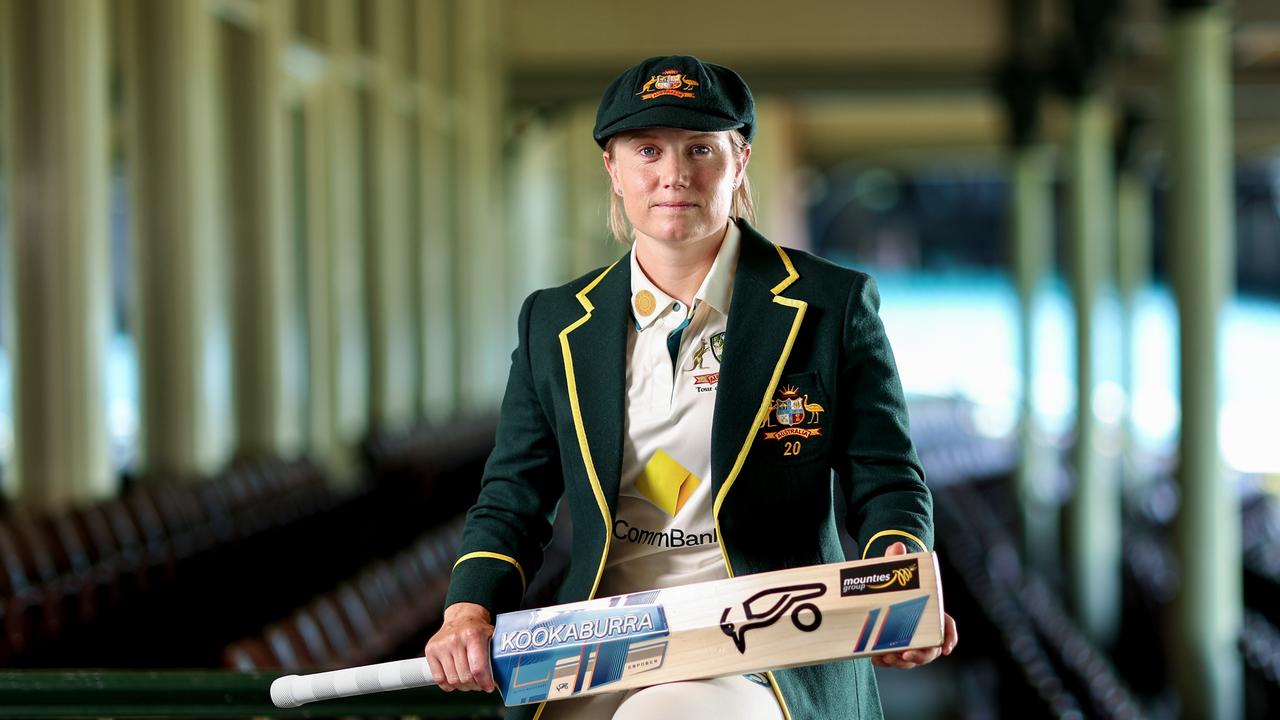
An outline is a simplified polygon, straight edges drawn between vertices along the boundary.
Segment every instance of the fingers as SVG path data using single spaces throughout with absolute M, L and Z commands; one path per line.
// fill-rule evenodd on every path
M 885 557 L 898 556 L 907 554 L 907 550 L 906 545 L 900 541 L 891 544 L 886 550 L 884 554 Z
M 466 635 L 466 656 L 473 680 L 478 689 L 488 692 L 493 692 L 494 686 L 489 660 L 488 637 L 479 632 L 471 632 Z
M 941 648 L 935 647 L 909 651 L 902 653 L 903 664 L 909 666 L 908 668 L 930 663 L 936 659 L 941 655 Z
M 889 653 L 873 656 L 872 661 L 876 667 L 888 667 L 906 670 L 914 668 L 931 662 L 941 655 L 941 649 L 936 647 L 917 650 L 910 650 L 899 653 Z
M 448 657 L 446 656 L 440 656 L 434 652 L 432 645 L 428 644 L 424 654 L 436 685 L 446 692 L 450 692 L 455 688 L 447 679 L 448 676 L 439 657 Z
M 424 650 L 428 665 L 438 686 L 445 691 L 461 690 L 468 691 L 477 690 L 492 691 L 494 687 L 489 661 L 488 641 L 493 629 L 486 623 L 473 624 L 469 623 L 458 624 L 447 623 L 428 643 Z
M 877 655 L 872 657 L 872 664 L 878 667 L 890 667 L 900 669 L 909 669 L 932 662 L 940 656 L 949 654 L 958 640 L 954 621 L 949 615 L 945 615 L 944 642 L 938 647 Z M 905 543 L 899 541 L 891 544 L 885 549 L 884 558 L 909 554 Z
M 958 631 L 954 618 L 944 612 L 944 638 L 942 644 L 936 647 L 877 655 L 872 657 L 872 664 L 878 667 L 891 667 L 899 669 L 909 669 L 932 662 L 942 656 L 950 655 L 958 643 Z
M 435 680 L 436 687 L 438 687 L 445 692 L 453 692 L 453 686 L 445 679 L 444 668 L 430 651 L 430 645 L 424 654 L 426 657 L 426 665 L 431 671 L 431 679 Z
M 428 646 L 426 654 L 428 665 L 438 686 L 447 693 L 456 690 L 470 691 L 477 689 L 472 680 L 472 674 L 466 651 L 460 642 L 446 640 Z
M 471 691 L 478 689 L 474 681 L 473 675 L 467 653 L 465 641 L 455 641 L 451 646 L 453 663 L 457 678 L 456 684 L 460 690 Z
M 944 641 L 941 649 L 942 655 L 950 655 L 958 643 L 958 631 L 957 626 L 953 618 L 948 614 L 944 614 Z

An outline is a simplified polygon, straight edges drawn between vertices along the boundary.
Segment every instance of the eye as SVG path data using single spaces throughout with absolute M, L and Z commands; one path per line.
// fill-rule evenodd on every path
M 707 145 L 695 145 L 690 150 L 691 154 L 697 157 L 709 156 L 712 152 L 712 148 Z
M 644 158 L 655 158 L 658 154 L 658 149 L 654 146 L 648 144 L 637 149 L 637 154 Z

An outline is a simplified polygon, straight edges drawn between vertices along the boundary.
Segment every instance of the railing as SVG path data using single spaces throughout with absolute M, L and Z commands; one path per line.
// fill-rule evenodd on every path
M 63 717 L 190 717 L 213 718 L 248 717 L 299 717 L 394 716 L 413 715 L 432 718 L 501 718 L 502 703 L 496 694 L 444 692 L 433 686 L 326 701 L 288 710 L 277 709 L 270 701 L 269 686 L 281 672 L 259 672 L 146 670 L 132 671 L 33 670 L 0 672 L 0 717 L 42 718 Z

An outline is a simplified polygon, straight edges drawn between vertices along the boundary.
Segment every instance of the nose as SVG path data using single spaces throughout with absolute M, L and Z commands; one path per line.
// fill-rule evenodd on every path
M 688 161 L 682 153 L 667 153 L 662 162 L 661 176 L 664 187 L 688 187 L 689 181 L 689 170 Z

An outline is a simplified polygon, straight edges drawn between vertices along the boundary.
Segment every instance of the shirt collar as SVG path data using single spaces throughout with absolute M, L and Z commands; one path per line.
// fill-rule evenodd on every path
M 694 297 L 705 302 L 727 317 L 738 263 L 741 232 L 736 223 L 730 220 L 726 234 L 712 266 Z
M 694 297 L 696 303 L 705 302 L 727 317 L 739 253 L 741 232 L 737 225 L 731 220 L 715 259 Z M 647 276 L 639 265 L 633 246 L 630 256 L 631 274 L 631 310 L 638 330 L 643 330 L 672 308 L 678 301 L 659 289 Z M 653 299 L 652 306 L 642 293 Z M 647 308 L 651 311 L 646 315 L 641 311 Z

